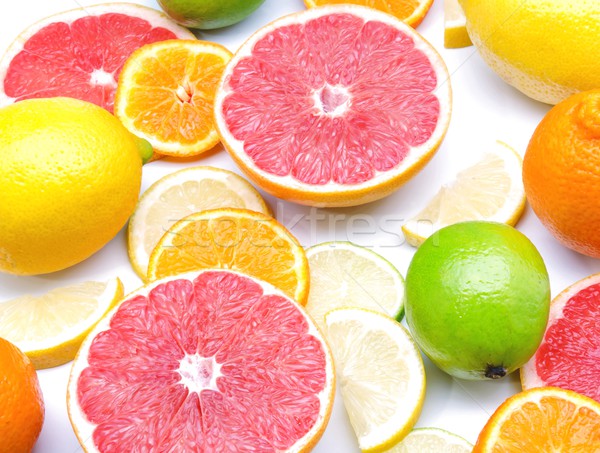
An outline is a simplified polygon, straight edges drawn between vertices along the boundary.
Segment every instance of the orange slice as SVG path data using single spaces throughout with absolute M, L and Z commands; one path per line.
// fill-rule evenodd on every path
M 214 147 L 220 141 L 213 122 L 213 107 L 216 88 L 225 66 L 231 58 L 231 52 L 221 45 L 212 42 L 192 40 L 168 40 L 143 46 L 133 53 L 126 62 L 120 75 L 115 101 L 115 114 L 132 133 L 149 141 L 157 153 L 172 156 L 188 156 L 197 155 Z
M 148 281 L 191 271 L 215 268 L 232 269 L 263 280 L 280 289 L 287 295 L 303 305 L 307 302 L 309 283 L 309 274 L 308 261 L 302 247 L 287 229 L 275 219 L 264 214 L 244 209 L 223 208 L 203 211 L 186 217 L 174 224 L 163 236 L 151 254 L 148 267 Z
M 423 20 L 431 7 L 433 0 L 304 0 L 306 7 L 309 8 L 325 5 L 347 3 L 367 6 L 391 14 L 395 16 L 410 26 L 415 27 L 419 25 Z
M 600 443 L 600 404 L 594 400 L 573 391 L 552 387 L 542 387 L 521 392 L 507 399 L 495 412 L 481 431 L 473 452 L 548 452 L 552 451 L 571 452 L 596 452 Z

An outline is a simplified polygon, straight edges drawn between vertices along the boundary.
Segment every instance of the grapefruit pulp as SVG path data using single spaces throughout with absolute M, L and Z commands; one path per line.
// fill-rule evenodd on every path
M 86 451 L 97 452 L 119 451 L 286 452 L 309 452 L 325 430 L 332 407 L 335 377 L 331 355 L 323 337 L 311 319 L 299 305 L 268 284 L 233 271 L 211 270 L 199 273 L 182 274 L 155 282 L 131 294 L 100 322 L 84 342 L 74 362 L 69 382 L 67 399 L 70 419 L 79 440 Z
M 88 101 L 105 108 L 112 113 L 115 93 L 119 73 L 125 61 L 133 51 L 145 44 L 175 38 L 196 39 L 190 31 L 176 24 L 161 12 L 144 6 L 127 3 L 108 3 L 66 11 L 46 18 L 32 25 L 22 32 L 9 47 L 0 62 L 0 105 L 31 98 L 66 96 Z
M 275 196 L 303 204 L 325 206 L 349 206 L 373 201 L 389 194 L 422 168 L 434 154 L 447 130 L 451 107 L 451 93 L 447 69 L 439 54 L 412 28 L 391 15 L 363 6 L 345 4 L 314 8 L 278 19 L 255 33 L 238 50 L 226 68 L 215 98 L 216 125 L 225 146 L 233 158 L 255 183 Z

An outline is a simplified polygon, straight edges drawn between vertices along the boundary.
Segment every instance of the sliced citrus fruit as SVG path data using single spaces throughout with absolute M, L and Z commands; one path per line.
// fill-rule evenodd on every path
M 223 143 L 242 170 L 264 190 L 278 197 L 303 204 L 325 206 L 351 206 L 378 199 L 391 193 L 423 167 L 435 153 L 447 130 L 451 108 L 451 93 L 447 68 L 438 53 L 412 28 L 393 16 L 374 9 L 356 5 L 343 4 L 314 8 L 280 18 L 256 32 L 241 46 L 227 66 L 216 96 L 215 105 L 216 124 Z
M 69 416 L 77 437 L 86 451 L 103 453 L 111 451 L 216 452 L 309 452 L 323 433 L 331 412 L 335 386 L 335 374 L 328 346 L 312 320 L 298 304 L 267 283 L 232 271 L 213 270 L 176 276 L 155 282 L 132 293 L 98 324 L 82 345 L 71 370 L 67 399 Z
M 401 442 L 385 452 L 386 453 L 471 453 L 473 445 L 468 442 L 460 436 L 438 428 L 419 428 L 411 431 Z
M 304 250 L 295 237 L 281 224 L 275 219 L 262 213 L 242 209 L 224 208 L 203 211 L 186 217 L 175 223 L 163 236 L 151 254 L 148 266 L 148 279 L 152 280 L 193 270 L 213 268 L 223 268 L 236 270 L 259 278 L 277 287 L 303 305 L 307 302 L 309 286 L 309 274 L 308 263 Z
M 336 308 L 353 307 L 369 309 L 383 313 L 398 320 L 402 319 L 404 304 L 404 279 L 397 269 L 388 261 L 373 251 L 348 242 L 329 242 L 316 245 L 306 250 L 310 273 L 310 289 L 306 309 L 318 325 L 323 327 L 326 313 Z
M 199 166 L 184 169 L 171 173 L 154 182 L 141 196 L 134 213 L 129 222 L 127 235 L 129 258 L 135 271 L 142 279 L 146 279 L 149 256 L 164 233 L 177 221 L 191 214 L 205 210 L 226 207 L 241 208 L 270 214 L 270 209 L 256 189 L 246 180 L 237 174 L 227 170 L 206 166 Z
M 479 435 L 472 453 L 489 452 L 549 452 L 553 451 L 568 452 L 597 452 L 600 445 L 600 404 L 594 400 L 572 391 L 553 387 L 543 387 L 524 391 L 512 396 L 502 403 L 490 418 Z
M 344 404 L 361 449 L 365 453 L 382 452 L 396 444 L 407 435 L 420 415 L 425 393 L 425 371 L 419 351 L 406 329 L 398 322 L 380 313 L 359 308 L 341 308 L 329 312 L 325 318 L 327 340 L 332 350 Z
M 522 158 L 508 145 L 498 141 L 488 149 L 480 161 L 458 173 L 455 180 L 443 186 L 426 207 L 402 227 L 407 243 L 417 247 L 428 237 L 440 228 L 463 221 L 472 220 L 480 220 L 504 223 L 514 226 L 522 214 L 525 206 L 525 194 L 521 177 L 522 167 Z
M 459 48 L 471 46 L 472 44 L 466 28 L 466 18 L 458 0 L 444 0 L 444 47 L 449 48 Z
M 361 5 L 376 9 L 393 15 L 407 24 L 415 28 L 422 22 L 434 1 L 432 0 L 304 0 L 305 5 L 309 8 L 319 6 L 346 3 Z
M 542 342 L 534 355 L 521 369 L 521 382 L 524 389 L 545 386 L 553 386 L 572 390 L 585 395 L 600 402 L 600 361 L 598 355 L 600 348 L 600 274 L 595 274 L 579 281 L 559 294 L 551 303 L 549 320 Z
M 196 39 L 191 32 L 173 22 L 164 14 L 154 9 L 139 5 L 118 2 L 81 7 L 51 16 L 31 25 L 14 40 L 0 61 L 0 105 L 31 98 L 41 98 L 61 96 L 72 97 L 97 104 L 112 112 L 118 77 L 125 60 L 136 48 L 149 43 L 169 39 Z
M 48 368 L 60 365 L 72 360 L 84 338 L 98 321 L 123 297 L 123 285 L 117 277 L 104 282 L 88 281 L 55 289 L 41 296 L 26 295 L 0 303 L 0 336 L 14 343 L 30 358 L 36 369 Z
M 212 148 L 220 141 L 214 125 L 213 110 L 215 91 L 225 65 L 231 59 L 231 52 L 219 44 L 207 41 L 174 39 L 148 44 L 135 51 L 127 60 L 120 75 L 115 102 L 115 114 L 132 133 L 147 140 L 158 154 L 177 156 L 190 156 L 199 154 Z

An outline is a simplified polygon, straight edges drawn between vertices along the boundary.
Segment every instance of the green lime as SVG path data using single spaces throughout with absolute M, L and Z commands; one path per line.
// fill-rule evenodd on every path
M 170 17 L 180 24 L 188 28 L 205 29 L 215 29 L 231 25 L 241 21 L 257 9 L 265 0 L 158 0 L 159 5 Z
M 527 237 L 512 227 L 500 223 L 473 221 L 458 223 L 441 229 L 425 241 L 416 252 L 409 266 L 406 277 L 406 296 L 405 307 L 407 323 L 417 343 L 423 351 L 439 368 L 453 376 L 466 379 L 500 378 L 519 368 L 534 354 L 542 339 L 549 316 L 550 290 L 548 273 L 539 252 Z

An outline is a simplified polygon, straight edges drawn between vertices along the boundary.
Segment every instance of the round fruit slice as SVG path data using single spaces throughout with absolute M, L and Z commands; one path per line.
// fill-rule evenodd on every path
M 600 348 L 600 274 L 595 274 L 579 281 L 559 294 L 551 303 L 549 319 L 542 342 L 534 355 L 521 369 L 521 382 L 524 389 L 546 386 L 554 386 L 572 390 L 585 395 L 600 402 L 600 388 L 599 384 L 600 362 L 598 355 Z
M 380 312 L 398 320 L 402 320 L 404 304 L 404 279 L 397 269 L 380 255 L 368 249 L 346 242 L 329 242 L 316 245 L 306 250 L 310 273 L 310 290 L 306 309 L 320 327 L 324 327 L 324 316 L 330 311 L 337 308 L 364 308 Z
M 212 148 L 220 141 L 214 125 L 213 114 L 215 90 L 226 64 L 231 58 L 231 52 L 219 44 L 205 41 L 179 39 L 163 41 L 145 45 L 134 52 L 127 60 L 120 75 L 115 104 L 115 114 L 132 133 L 147 140 L 158 154 L 177 156 L 190 156 L 199 154 Z
M 83 343 L 72 367 L 67 396 L 69 416 L 79 441 L 87 452 L 136 451 L 191 452 L 309 452 L 320 437 L 330 417 L 335 387 L 335 374 L 327 344 L 310 318 L 296 303 L 271 286 L 259 280 L 230 271 L 214 270 L 174 277 L 155 282 L 132 293 L 100 323 Z
M 473 445 L 461 437 L 447 431 L 436 428 L 419 428 L 412 431 L 398 444 L 384 453 L 443 453 L 471 453 Z
M 304 0 L 305 5 L 309 8 L 320 6 L 344 3 L 348 3 L 366 6 L 391 14 L 395 16 L 407 24 L 415 28 L 422 22 L 431 7 L 433 0 Z
M 498 408 L 485 425 L 478 438 L 473 453 L 553 451 L 570 452 L 596 452 L 600 443 L 600 404 L 594 400 L 572 391 L 553 387 L 542 387 L 521 392 L 509 398 Z
M 466 28 L 466 20 L 462 8 L 457 0 L 444 0 L 444 47 L 449 48 L 459 48 L 471 46 L 472 44 Z
M 123 285 L 117 277 L 104 282 L 88 281 L 52 290 L 41 296 L 25 295 L 12 300 L 0 303 L 0 336 L 17 345 L 30 359 L 37 370 L 57 366 L 72 360 L 85 337 L 96 324 L 123 296 Z
M 303 248 L 287 229 L 274 218 L 261 213 L 242 209 L 225 208 L 203 211 L 186 217 L 175 223 L 163 236 L 151 254 L 148 267 L 148 281 L 194 270 L 216 268 L 233 269 L 261 279 L 273 285 L 303 305 L 307 302 L 309 286 L 309 273 L 308 262 Z
M 487 151 L 482 160 L 458 173 L 455 180 L 441 189 L 421 212 L 407 222 L 402 228 L 408 243 L 414 246 L 420 246 L 426 238 L 443 227 L 463 221 L 480 220 L 504 223 L 512 226 L 516 224 L 523 212 L 526 200 L 522 179 L 522 159 L 514 150 L 504 143 L 499 141 Z
M 200 166 L 180 170 L 163 177 L 150 186 L 142 195 L 128 225 L 128 250 L 129 258 L 135 271 L 142 279 L 146 279 L 149 256 L 165 232 L 177 221 L 191 214 L 205 210 L 227 207 L 240 208 L 270 214 L 270 210 L 261 196 L 252 185 L 243 178 L 231 171 L 205 166 Z
M 115 92 L 120 71 L 127 57 L 139 47 L 145 44 L 162 40 L 179 38 L 196 39 L 190 31 L 174 23 L 164 14 L 154 9 L 129 3 L 108 3 L 79 8 L 48 17 L 32 25 L 21 33 L 8 49 L 0 62 L 0 105 L 27 99 L 62 96 L 72 97 L 97 104 L 112 112 Z
M 358 308 L 343 308 L 331 311 L 325 316 L 326 336 L 333 353 L 345 407 L 358 440 L 361 451 L 365 453 L 380 452 L 393 446 L 406 436 L 420 415 L 425 393 L 425 372 L 420 353 L 406 329 L 396 321 L 380 313 Z
M 257 32 L 242 45 L 226 68 L 215 101 L 216 124 L 223 143 L 239 166 L 262 188 L 277 197 L 308 205 L 331 206 L 348 206 L 369 202 L 388 195 L 422 168 L 434 154 L 446 132 L 450 118 L 451 93 L 447 68 L 438 53 L 412 28 L 393 16 L 370 8 L 346 4 L 314 8 L 278 19 Z

